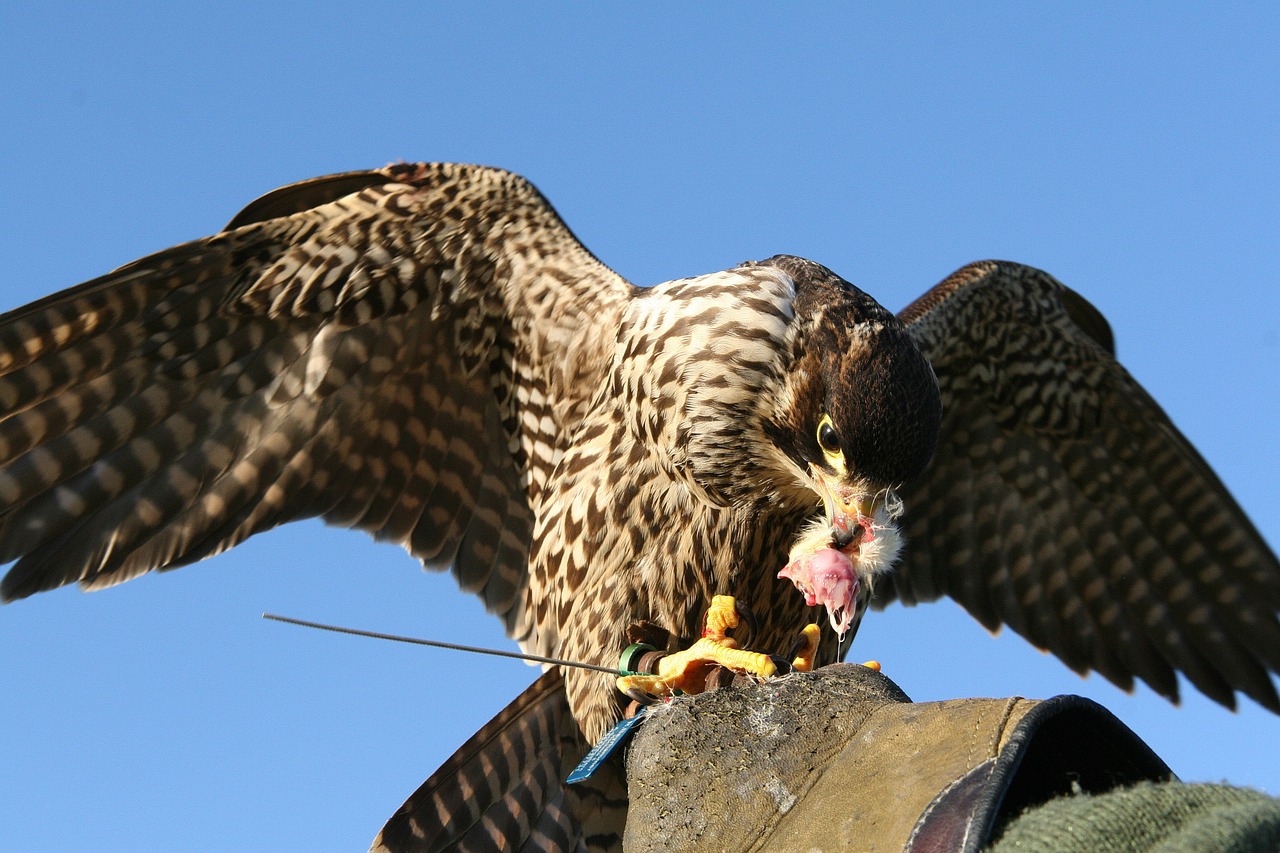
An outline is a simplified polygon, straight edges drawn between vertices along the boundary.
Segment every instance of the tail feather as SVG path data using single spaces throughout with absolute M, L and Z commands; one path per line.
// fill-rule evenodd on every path
M 559 670 L 548 671 L 473 736 L 407 799 L 376 836 L 370 853 L 422 853 L 509 850 L 531 853 L 577 853 L 581 851 L 620 850 L 626 812 L 625 778 L 619 762 L 610 762 L 588 781 L 569 786 L 563 781 L 588 749 L 571 714 Z

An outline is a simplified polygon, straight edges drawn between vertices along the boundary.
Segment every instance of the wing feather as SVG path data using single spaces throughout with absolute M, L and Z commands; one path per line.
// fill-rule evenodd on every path
M 277 190 L 252 204 L 218 235 L 166 250 L 0 317 L 0 559 L 16 561 L 0 589 L 7 600 L 76 581 L 91 589 L 201 559 L 280 523 L 312 515 L 403 544 L 430 568 L 452 567 L 462 587 L 478 592 L 514 633 L 527 635 L 526 580 L 531 521 L 540 490 L 594 392 L 614 341 L 617 316 L 634 289 L 584 249 L 537 190 L 517 176 L 496 169 L 448 164 L 410 164 L 313 180 Z
M 900 313 L 936 371 L 943 397 L 944 421 L 938 452 L 925 477 L 903 489 L 909 546 L 892 580 L 877 587 L 879 607 L 896 598 L 910 604 L 950 594 L 992 631 L 1004 623 L 1079 671 L 1094 669 L 1127 690 L 1138 676 L 1166 697 L 1177 699 L 1176 669 L 1208 696 L 1231 707 L 1239 691 L 1280 712 L 1271 673 L 1280 671 L 1280 563 L 1225 488 L 1158 406 L 1115 360 L 1110 329 L 1096 308 L 1040 270 L 1005 262 L 980 262 L 958 271 Z

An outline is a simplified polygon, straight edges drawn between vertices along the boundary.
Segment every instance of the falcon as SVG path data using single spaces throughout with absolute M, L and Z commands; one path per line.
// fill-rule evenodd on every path
M 809 622 L 825 622 L 812 655 L 818 665 L 841 658 L 867 605 L 952 596 L 990 629 L 1006 624 L 1080 673 L 1093 669 L 1126 689 L 1139 679 L 1176 701 L 1178 672 L 1211 698 L 1232 707 L 1239 692 L 1280 713 L 1271 673 L 1280 671 L 1280 563 L 1207 465 L 1115 358 L 1111 332 L 1100 312 L 1045 272 L 994 260 L 963 267 L 897 315 L 816 262 L 783 255 L 645 289 L 630 284 L 592 256 L 527 180 L 499 169 L 457 164 L 403 164 L 294 183 L 253 202 L 216 235 L 168 249 L 0 317 L 0 562 L 14 562 L 0 588 L 6 601 L 75 582 L 90 590 L 205 559 L 284 522 L 313 516 L 402 545 L 428 569 L 452 571 L 527 651 L 609 666 L 637 632 L 676 649 L 695 644 L 713 598 L 725 594 L 756 615 L 753 648 L 785 652 Z M 538 688 L 568 706 L 570 739 L 594 742 L 618 719 L 623 701 L 610 675 L 569 668 Z

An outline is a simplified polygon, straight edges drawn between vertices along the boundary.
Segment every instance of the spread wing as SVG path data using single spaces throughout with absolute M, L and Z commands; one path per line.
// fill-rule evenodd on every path
M 478 593 L 519 640 L 533 630 L 524 616 L 532 505 L 591 394 L 613 343 L 616 317 L 632 288 L 584 249 L 537 190 L 516 175 L 489 168 L 448 164 L 409 164 L 313 180 L 278 190 L 247 207 L 222 233 L 157 253 L 104 276 L 0 317 L 0 562 L 16 561 L 0 590 L 8 600 L 76 581 L 92 590 L 153 570 L 174 568 L 225 550 L 252 534 L 291 520 L 313 516 L 402 544 L 430 568 L 452 567 L 463 588 Z
M 1128 690 L 1137 676 L 1167 697 L 1177 700 L 1176 670 L 1212 699 L 1232 708 L 1239 690 L 1275 712 L 1280 706 L 1270 673 L 1280 670 L 1280 563 L 1222 484 L 1147 393 L 1116 361 L 1108 323 L 1089 303 L 1041 271 L 1005 262 L 982 262 L 962 268 L 900 314 L 937 371 L 945 417 L 938 451 L 924 479 L 905 488 L 907 546 L 903 564 L 881 589 L 877 607 L 896 597 L 909 604 L 950 594 L 992 631 L 1005 624 L 1081 673 L 1092 668 Z

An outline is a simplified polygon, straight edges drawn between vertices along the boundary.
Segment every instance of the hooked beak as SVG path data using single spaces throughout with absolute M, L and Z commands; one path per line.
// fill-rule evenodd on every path
M 827 524 L 819 522 L 810 527 L 791 548 L 787 565 L 777 574 L 779 578 L 790 580 L 805 597 L 808 606 L 825 606 L 832 627 L 841 639 L 858 619 L 860 599 L 865 606 L 862 585 L 867 584 L 867 593 L 875 575 L 891 567 L 901 549 L 901 537 L 893 520 L 900 510 L 893 493 L 887 490 L 868 494 L 869 489 L 842 485 L 837 475 L 826 474 L 815 466 L 811 466 L 814 487 L 823 500 Z
M 840 551 L 856 551 L 857 547 L 873 540 L 872 521 L 874 511 L 874 497 L 856 488 L 844 485 L 835 477 L 828 475 L 815 465 L 811 465 L 811 472 L 823 501 L 825 513 L 829 523 L 833 546 Z

